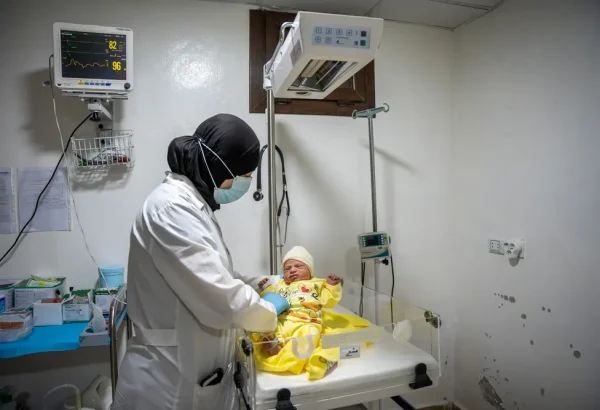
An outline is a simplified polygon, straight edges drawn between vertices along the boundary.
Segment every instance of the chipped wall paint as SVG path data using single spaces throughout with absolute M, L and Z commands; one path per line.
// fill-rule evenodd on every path
M 479 385 L 483 399 L 489 404 L 493 406 L 497 410 L 507 410 L 502 404 L 503 402 L 499 395 L 497 394 L 495 389 L 490 383 L 488 379 L 484 376 L 479 380 Z
M 596 217 L 600 204 L 599 128 L 600 85 L 597 75 L 600 65 L 600 3 L 596 0 L 511 0 L 481 19 L 457 31 L 457 56 L 455 93 L 455 125 L 452 149 L 451 188 L 455 195 L 449 207 L 453 210 L 452 268 L 457 280 L 456 294 L 458 321 L 455 360 L 456 402 L 464 410 L 490 410 L 501 406 L 507 410 L 597 410 L 600 399 L 595 376 L 600 357 L 597 345 L 600 335 L 597 324 L 600 254 L 600 218 Z M 517 266 L 510 266 L 505 259 L 492 257 L 482 245 L 490 235 L 518 236 L 527 238 L 529 253 Z

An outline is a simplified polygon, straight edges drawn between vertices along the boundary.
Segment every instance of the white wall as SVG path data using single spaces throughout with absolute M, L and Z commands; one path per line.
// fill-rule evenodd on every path
M 456 396 L 464 410 L 494 409 L 483 400 L 478 382 L 485 375 L 503 402 L 501 409 L 597 409 L 600 397 L 595 376 L 600 359 L 597 322 L 600 254 L 598 250 L 600 224 L 597 214 L 600 207 L 599 175 L 600 83 L 598 76 L 600 69 L 600 2 L 593 0 L 512 0 L 491 14 L 457 32 L 457 81 L 455 85 L 455 121 L 452 156 L 452 176 L 456 287 L 458 326 L 456 330 Z M 486 240 L 495 234 L 501 238 L 522 237 L 529 243 L 526 258 L 513 268 L 505 258 L 486 253 Z M 516 297 L 515 304 L 501 300 L 494 293 Z M 581 353 L 581 359 L 574 358 L 575 349 Z
M 264 142 L 266 131 L 263 115 L 248 115 L 248 9 L 244 6 L 183 1 L 173 2 L 156 1 L 98 2 L 72 0 L 50 5 L 43 1 L 9 1 L 3 2 L 0 18 L 0 37 L 12 39 L 2 46 L 7 57 L 2 64 L 3 80 L 0 84 L 0 166 L 54 165 L 59 155 L 58 137 L 51 112 L 50 90 L 39 85 L 47 78 L 47 58 L 52 51 L 51 34 L 52 22 L 59 21 L 131 27 L 135 33 L 136 89 L 118 112 L 117 126 L 134 129 L 137 163 L 130 174 L 111 173 L 108 180 L 92 181 L 77 175 L 74 195 L 92 251 L 101 264 L 126 263 L 130 225 L 145 197 L 162 179 L 166 167 L 166 146 L 174 136 L 190 134 L 203 119 L 220 112 L 230 112 L 247 120 Z M 438 254 L 447 241 L 447 218 L 451 109 L 451 76 L 453 64 L 453 34 L 447 31 L 386 22 L 384 38 L 376 66 L 378 103 L 389 102 L 392 111 L 376 119 L 380 227 L 394 236 L 398 291 L 411 301 L 453 318 L 453 295 L 447 291 L 453 283 L 446 262 Z M 355 247 L 356 235 L 370 228 L 370 201 L 366 120 L 310 116 L 280 116 L 278 142 L 286 154 L 292 209 L 288 244 L 304 244 L 314 253 L 319 274 L 334 273 L 357 277 L 359 265 Z M 29 234 L 9 261 L 0 268 L 0 277 L 25 277 L 31 274 L 66 274 L 73 286 L 90 286 L 96 277 L 95 269 L 85 250 L 75 220 L 72 232 Z M 267 269 L 267 203 L 256 204 L 250 196 L 218 213 L 238 270 L 257 273 Z M 74 367 L 69 371 L 54 372 L 46 366 L 36 377 L 39 355 L 10 362 L 24 368 L 17 377 L 0 376 L 0 387 L 11 380 L 28 381 L 17 387 L 31 390 L 38 407 L 40 394 L 50 386 L 69 381 L 88 383 L 80 369 L 87 359 L 67 354 Z M 60 98 L 56 101 L 63 129 L 68 132 L 87 114 L 84 105 L 75 100 Z M 434 403 L 452 394 L 451 357 L 440 389 L 408 398 L 417 403 Z M 444 357 L 452 348 L 452 324 L 449 320 L 444 333 Z M 15 237 L 1 236 L 0 249 L 6 249 Z

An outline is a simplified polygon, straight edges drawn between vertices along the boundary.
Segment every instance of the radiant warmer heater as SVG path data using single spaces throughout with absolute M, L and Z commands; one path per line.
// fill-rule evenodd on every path
M 265 66 L 265 75 L 270 78 L 275 98 L 294 98 L 323 99 L 362 68 L 373 60 L 381 40 L 383 29 L 383 20 L 378 18 L 339 15 L 305 12 L 299 12 L 294 22 L 282 26 L 282 39 L 284 35 L 284 29 L 289 28 L 288 35 L 276 51 L 272 60 Z

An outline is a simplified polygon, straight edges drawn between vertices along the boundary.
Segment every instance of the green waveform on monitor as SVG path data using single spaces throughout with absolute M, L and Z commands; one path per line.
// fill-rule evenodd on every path
M 83 64 L 79 62 L 74 59 L 71 59 L 68 64 L 65 65 L 65 67 L 75 66 L 78 65 L 83 68 L 92 67 L 96 66 L 99 67 L 108 67 L 108 62 L 105 63 L 107 64 L 101 64 L 96 62 L 89 64 Z

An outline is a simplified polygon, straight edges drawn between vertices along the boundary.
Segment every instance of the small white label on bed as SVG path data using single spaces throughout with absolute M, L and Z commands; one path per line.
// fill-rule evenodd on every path
M 359 358 L 360 356 L 360 346 L 340 346 L 340 359 L 344 359 Z

